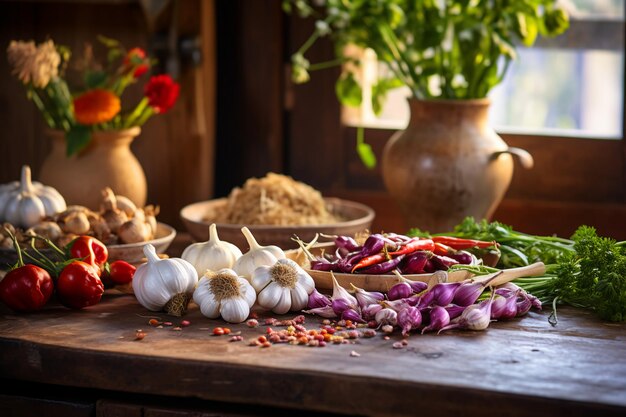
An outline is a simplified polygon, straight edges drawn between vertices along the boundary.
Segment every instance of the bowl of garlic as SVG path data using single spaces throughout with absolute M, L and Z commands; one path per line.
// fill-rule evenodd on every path
M 113 190 L 107 187 L 101 191 L 102 199 L 98 210 L 78 205 L 62 205 L 62 209 L 54 213 L 43 213 L 30 223 L 11 221 L 11 217 L 0 217 L 0 269 L 17 261 L 17 254 L 10 236 L 13 235 L 22 248 L 28 252 L 31 244 L 44 253 L 48 250 L 46 243 L 39 239 L 32 241 L 31 236 L 36 235 L 47 239 L 59 247 L 64 247 L 81 234 L 92 236 L 104 243 L 108 248 L 110 261 L 121 259 L 131 263 L 140 263 L 143 259 L 142 246 L 148 243 L 152 244 L 159 254 L 165 253 L 177 233 L 173 227 L 157 221 L 159 210 L 158 206 L 150 205 L 143 207 L 138 207 L 126 197 L 114 194 Z

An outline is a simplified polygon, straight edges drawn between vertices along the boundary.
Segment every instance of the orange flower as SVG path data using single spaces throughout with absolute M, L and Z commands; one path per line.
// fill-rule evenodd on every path
M 90 125 L 102 123 L 109 121 L 119 113 L 121 109 L 121 105 L 119 97 L 107 90 L 101 89 L 93 89 L 75 98 L 73 102 L 74 106 L 74 112 L 76 121 L 84 125 Z

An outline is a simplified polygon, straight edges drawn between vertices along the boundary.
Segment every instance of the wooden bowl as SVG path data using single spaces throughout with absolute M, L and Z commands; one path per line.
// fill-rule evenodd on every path
M 263 225 L 225 224 L 218 223 L 217 228 L 220 239 L 235 244 L 244 252 L 248 250 L 248 245 L 241 231 L 242 226 L 247 226 L 260 245 L 276 245 L 283 249 L 297 248 L 298 246 L 291 238 L 296 236 L 305 241 L 309 241 L 313 239 L 316 233 L 322 233 L 334 235 L 352 235 L 370 228 L 375 215 L 374 210 L 366 205 L 351 201 L 328 197 L 324 199 L 330 211 L 347 220 L 332 224 L 283 226 Z M 227 198 L 221 198 L 191 204 L 183 208 L 180 213 L 181 218 L 186 228 L 196 241 L 206 241 L 209 237 L 209 227 L 211 223 L 204 219 L 205 215 L 216 207 L 225 204 Z

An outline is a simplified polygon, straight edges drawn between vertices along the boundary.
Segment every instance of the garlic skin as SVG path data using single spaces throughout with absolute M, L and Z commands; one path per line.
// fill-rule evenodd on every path
M 207 317 L 213 319 L 217 318 L 221 316 L 224 320 L 230 323 L 240 323 L 246 320 L 250 313 L 250 309 L 254 304 L 256 300 L 256 293 L 254 289 L 246 279 L 237 275 L 236 272 L 228 268 L 224 268 L 216 272 L 208 271 L 200 280 L 193 294 L 193 299 L 195 303 L 199 305 L 202 314 Z
M 190 263 L 180 258 L 172 258 L 160 259 L 156 253 L 154 246 L 150 244 L 143 245 L 143 250 L 148 262 L 140 265 L 133 276 L 132 285 L 135 296 L 141 305 L 151 311 L 165 310 L 169 315 L 181 316 L 185 311 L 195 289 L 198 279 L 195 269 Z
M 257 292 L 257 301 L 260 306 L 270 310 L 277 314 L 283 314 L 289 311 L 301 311 L 307 307 L 309 296 L 315 288 L 314 279 L 295 262 L 289 259 L 278 259 L 272 266 L 263 265 L 254 270 L 252 277 L 252 285 Z
M 243 276 L 250 281 L 253 273 L 257 267 L 263 266 L 274 265 L 277 260 L 286 258 L 284 251 L 278 247 L 273 245 L 267 246 L 260 246 L 248 228 L 244 226 L 241 230 L 247 240 L 250 250 L 238 258 L 232 268 L 239 276 Z
M 200 277 L 208 270 L 213 271 L 218 271 L 227 268 L 231 269 L 235 263 L 242 255 L 241 250 L 233 244 L 219 239 L 216 224 L 212 223 L 210 227 L 209 232 L 209 241 L 198 243 L 194 243 L 186 247 L 182 254 L 181 258 L 191 263 L 195 268 Z

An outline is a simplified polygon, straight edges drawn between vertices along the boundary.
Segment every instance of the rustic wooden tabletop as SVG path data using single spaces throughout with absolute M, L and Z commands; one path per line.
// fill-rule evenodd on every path
M 552 327 L 547 320 L 548 314 L 531 312 L 528 316 L 507 322 L 494 323 L 484 332 L 452 331 L 439 335 L 411 335 L 405 348 L 393 349 L 393 343 L 402 339 L 398 333 L 386 341 L 381 333 L 372 339 L 359 338 L 346 344 L 315 347 L 275 344 L 268 348 L 249 346 L 248 340 L 264 335 L 267 327 L 250 328 L 243 324 L 229 326 L 233 332 L 242 335 L 243 341 L 231 342 L 229 336 L 212 336 L 212 328 L 226 325 L 223 321 L 204 318 L 193 303 L 184 318 L 192 324 L 186 327 L 176 327 L 183 320 L 149 312 L 139 305 L 133 295 L 109 289 L 99 304 L 80 311 L 73 311 L 53 303 L 40 312 L 28 315 L 16 315 L 5 309 L 0 312 L 0 373 L 4 378 L 67 386 L 177 397 L 185 397 L 360 415 L 410 415 L 419 412 L 431 412 L 437 415 L 531 415 L 535 416 L 574 415 L 624 415 L 626 411 L 626 326 L 603 323 L 584 311 L 567 308 L 561 309 L 559 325 Z M 171 321 L 173 325 L 159 328 L 148 325 L 151 317 Z M 307 315 L 305 326 L 309 329 L 319 328 L 320 320 Z M 146 334 L 142 340 L 135 339 L 138 328 Z M 260 312 L 260 321 L 271 316 Z

